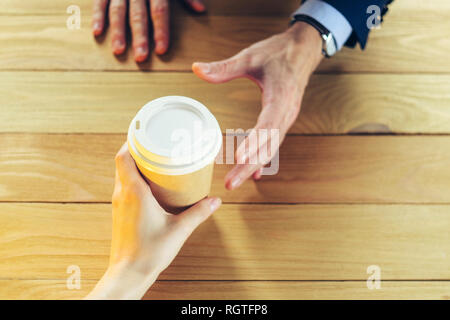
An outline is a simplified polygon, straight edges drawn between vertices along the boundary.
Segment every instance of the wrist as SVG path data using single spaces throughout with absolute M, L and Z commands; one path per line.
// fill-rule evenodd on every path
M 314 71 L 323 59 L 322 48 L 323 40 L 320 34 L 314 27 L 303 21 L 298 21 L 285 31 L 285 33 L 289 40 L 290 46 L 290 51 L 289 58 L 290 62 L 294 67 L 299 69 L 303 72 L 308 72 L 310 75 Z
M 124 299 L 130 299 L 132 300 L 141 299 L 150 287 L 156 280 L 159 275 L 159 272 L 155 270 L 151 270 L 143 272 L 133 266 L 122 264 L 115 264 L 117 265 L 110 266 L 90 294 L 85 299 L 95 299 L 104 300 L 111 299 L 115 300 Z

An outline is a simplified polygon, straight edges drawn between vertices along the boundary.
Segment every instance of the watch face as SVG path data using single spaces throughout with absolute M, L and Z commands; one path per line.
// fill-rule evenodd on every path
M 331 33 L 329 33 L 325 40 L 325 49 L 327 56 L 331 57 L 332 56 L 337 52 L 337 49 L 336 44 L 334 40 L 334 38 Z

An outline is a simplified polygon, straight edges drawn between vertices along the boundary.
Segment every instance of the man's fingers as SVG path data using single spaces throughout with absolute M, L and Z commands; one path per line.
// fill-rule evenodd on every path
M 169 4 L 167 0 L 150 0 L 150 8 L 153 25 L 154 38 L 155 44 L 155 52 L 160 55 L 166 53 L 168 49 L 169 43 L 169 8 Z
M 240 186 L 245 180 L 251 176 L 257 180 L 261 177 L 261 172 L 256 171 L 269 162 L 279 148 L 285 134 L 285 129 L 283 128 L 285 116 L 280 110 L 287 110 L 284 108 L 278 108 L 270 104 L 265 104 L 254 128 L 251 130 L 249 135 L 241 142 L 236 151 L 236 157 L 237 165 L 225 176 L 225 184 L 227 189 L 231 190 Z M 280 101 L 279 103 L 284 103 Z
M 258 180 L 261 176 L 261 171 L 256 171 L 269 162 L 275 156 L 289 128 L 295 120 L 300 109 L 299 105 L 301 101 L 302 93 L 283 92 L 282 88 L 273 89 L 273 86 L 265 86 L 263 93 L 263 109 L 259 116 L 256 124 L 250 133 L 238 147 L 236 151 L 236 155 L 237 165 L 225 176 L 225 184 L 228 189 L 234 189 L 241 185 L 246 179 L 252 175 L 254 179 Z
M 220 198 L 211 197 L 204 199 L 185 211 L 178 215 L 174 217 L 183 228 L 189 235 L 202 223 L 214 212 L 219 208 L 222 202 Z
M 184 0 L 193 10 L 199 13 L 205 12 L 206 10 L 206 8 L 203 2 L 204 1 L 198 0 Z
M 196 62 L 192 65 L 192 69 L 195 74 L 202 79 L 212 83 L 221 83 L 229 81 L 236 78 L 246 76 L 248 65 L 247 57 L 243 54 L 239 54 L 226 60 L 215 62 L 208 63 Z
M 261 145 L 258 147 L 256 152 L 246 159 L 245 163 L 238 161 L 234 168 L 225 176 L 225 185 L 227 189 L 232 190 L 238 187 L 247 179 L 252 175 L 255 180 L 261 179 L 262 167 L 271 161 L 271 160 L 276 154 L 282 141 L 277 130 L 273 131 L 269 130 L 268 133 L 269 139 L 262 139 Z M 246 142 L 244 140 L 240 146 Z M 256 146 L 258 143 L 254 143 Z
M 148 28 L 148 16 L 147 9 L 146 0 L 130 0 L 130 4 L 129 17 L 132 33 L 132 40 L 133 44 L 134 56 L 136 62 L 142 62 L 146 60 L 148 56 L 149 51 Z
M 236 159 L 238 164 L 242 164 L 256 156 L 256 153 L 264 147 L 269 145 L 272 147 L 272 139 L 277 138 L 284 137 L 290 127 L 297 116 L 299 110 L 297 101 L 295 92 L 286 91 L 285 87 L 280 87 L 279 84 L 274 84 L 268 83 L 263 87 L 262 102 L 262 110 L 258 117 L 256 124 L 250 133 L 238 147 L 236 151 Z M 279 145 L 282 141 L 273 141 Z
M 257 155 L 258 151 L 269 144 L 273 138 L 279 137 L 283 134 L 281 126 L 283 125 L 283 120 L 284 118 L 279 109 L 269 105 L 263 107 L 256 124 L 247 137 L 241 142 L 236 151 L 236 159 L 238 164 L 243 164 L 248 161 L 252 162 Z M 277 144 L 277 141 L 273 142 Z
M 92 29 L 95 36 L 97 36 L 101 35 L 104 30 L 105 26 L 106 10 L 107 5 L 109 0 L 94 0 L 93 5 L 93 6 Z
M 260 180 L 262 175 L 262 168 L 258 169 L 258 170 L 254 172 L 252 176 L 255 181 Z
M 250 157 L 246 163 L 244 164 L 238 162 L 235 166 L 225 177 L 225 185 L 227 189 L 232 190 L 238 187 L 246 180 L 251 176 L 256 180 L 260 180 L 262 172 L 262 167 L 269 163 L 276 154 L 281 144 L 283 137 L 279 137 L 279 131 L 273 131 L 268 140 L 263 140 L 267 142 L 259 147 L 256 153 Z
M 248 135 L 239 145 L 236 151 L 235 158 L 238 164 L 243 164 L 249 161 L 255 161 L 253 159 L 261 145 L 266 143 L 266 141 L 262 141 L 264 137 L 259 137 L 257 128 L 253 128 Z
M 226 174 L 225 181 L 225 185 L 228 190 L 233 190 L 237 188 L 242 185 L 242 183 L 246 180 L 251 176 L 265 164 L 259 163 L 257 164 L 239 164 L 235 165 L 231 171 Z
M 127 1 L 125 0 L 111 0 L 109 12 L 110 18 L 112 37 L 112 47 L 114 54 L 118 55 L 122 54 L 125 50 L 126 46 L 126 42 L 125 31 L 126 27 L 125 25 L 126 21 Z

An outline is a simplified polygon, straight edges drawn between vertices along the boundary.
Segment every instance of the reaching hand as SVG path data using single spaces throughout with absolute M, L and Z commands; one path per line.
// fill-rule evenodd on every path
M 322 59 L 321 49 L 322 41 L 318 31 L 311 26 L 302 22 L 298 22 L 283 33 L 271 37 L 253 45 L 227 60 L 209 63 L 193 63 L 193 70 L 196 75 L 205 80 L 212 83 L 223 83 L 236 78 L 245 77 L 254 81 L 262 91 L 262 109 L 255 126 L 251 132 L 239 146 L 236 152 L 237 165 L 228 173 L 225 179 L 227 189 L 233 189 L 239 186 L 250 176 L 257 180 L 261 177 L 261 168 L 270 161 L 270 157 L 257 160 L 256 164 L 247 160 L 252 159 L 263 149 L 271 145 L 271 138 L 270 129 L 278 130 L 279 138 L 277 145 L 281 144 L 287 132 L 296 119 L 300 110 L 302 98 L 310 76 Z M 258 129 L 268 129 L 270 134 L 258 136 Z
M 125 51 L 126 47 L 126 17 L 127 7 L 129 4 L 129 23 L 131 28 L 133 41 L 134 57 L 136 62 L 142 62 L 147 59 L 149 52 L 149 46 L 148 15 L 147 3 L 149 3 L 150 9 L 150 18 L 153 23 L 153 30 L 155 46 L 155 52 L 158 54 L 164 54 L 167 50 L 169 46 L 169 0 L 94 0 L 92 29 L 95 36 L 101 35 L 104 31 L 108 5 L 109 2 L 109 20 L 111 25 L 112 37 L 112 49 L 114 54 L 119 55 Z M 200 13 L 205 11 L 205 7 L 202 0 L 182 0 L 195 11 Z
M 110 259 L 108 270 L 96 287 L 87 298 L 94 299 L 120 299 L 124 298 L 133 299 L 141 298 L 162 271 L 168 267 L 192 232 L 220 206 L 221 202 L 219 198 L 206 198 L 187 210 L 177 215 L 170 214 L 161 208 L 153 196 L 149 186 L 140 174 L 125 144 L 116 156 L 116 176 L 112 204 L 113 208 L 112 227 L 112 237 Z

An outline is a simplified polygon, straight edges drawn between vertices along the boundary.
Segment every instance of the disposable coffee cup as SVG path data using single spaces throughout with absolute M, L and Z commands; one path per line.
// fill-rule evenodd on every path
M 127 138 L 129 150 L 138 168 L 149 184 L 154 195 L 161 206 L 170 212 L 177 213 L 208 196 L 211 186 L 215 159 L 222 146 L 222 137 L 221 130 L 217 121 L 210 111 L 201 103 L 191 98 L 180 96 L 167 96 L 149 102 L 136 114 L 129 127 Z

